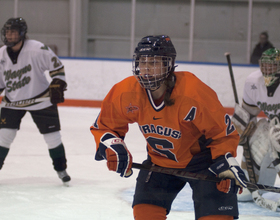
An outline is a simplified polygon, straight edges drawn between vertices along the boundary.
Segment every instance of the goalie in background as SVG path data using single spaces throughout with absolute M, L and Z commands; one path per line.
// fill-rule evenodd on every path
M 1 108 L 0 139 L 0 169 L 1 169 L 8 154 L 11 145 L 15 137 L 17 132 L 20 128 L 21 120 L 28 111 L 41 134 L 42 134 L 49 150 L 49 154 L 52 160 L 54 169 L 57 173 L 59 178 L 65 183 L 70 181 L 70 177 L 66 171 L 67 166 L 64 147 L 61 140 L 59 115 L 58 114 L 57 103 L 64 102 L 64 91 L 67 85 L 65 79 L 64 66 L 54 52 L 41 42 L 35 40 L 27 39 L 26 35 L 27 31 L 27 25 L 24 19 L 20 17 L 18 18 L 10 18 L 4 25 L 1 31 L 1 36 L 4 46 L 0 48 L 0 92 L 6 92 L 3 101 L 7 103 L 19 102 L 24 100 L 37 99 L 47 97 L 51 98 L 47 101 L 33 102 L 28 104 L 6 106 Z M 48 70 L 53 82 L 49 83 L 45 75 Z
M 280 177 L 280 125 L 279 121 L 280 115 L 280 51 L 275 48 L 271 48 L 262 53 L 259 63 L 260 69 L 250 74 L 245 81 L 243 97 L 242 108 L 237 105 L 232 119 L 241 137 L 240 141 L 240 145 L 244 145 L 248 138 L 248 143 L 251 154 L 253 165 L 253 169 L 257 183 L 274 186 L 277 175 L 277 172 Z M 246 188 L 242 194 L 237 196 L 239 201 L 249 201 L 253 199 L 251 194 Z M 267 119 L 260 119 L 257 123 L 257 116 L 262 110 L 267 117 Z M 248 175 L 245 156 L 243 156 L 241 166 Z

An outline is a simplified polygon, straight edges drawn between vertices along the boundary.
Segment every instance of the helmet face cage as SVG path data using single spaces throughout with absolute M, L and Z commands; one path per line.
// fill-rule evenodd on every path
M 176 54 L 176 51 L 169 37 L 164 35 L 158 35 L 156 36 L 147 36 L 141 39 L 134 51 L 133 62 L 133 74 L 144 89 L 154 90 L 158 89 L 172 71 L 174 71 L 174 66 Z
M 134 56 L 133 59 L 134 59 L 133 64 L 133 73 L 136 78 L 140 84 L 143 88 L 151 90 L 155 90 L 159 88 L 164 81 L 166 79 L 173 67 L 172 57 L 162 56 L 153 56 L 141 55 L 140 57 Z
M 25 39 L 25 36 L 27 32 L 27 25 L 24 19 L 20 17 L 18 18 L 10 18 L 4 25 L 1 31 L 1 38 L 4 44 L 8 46 L 8 47 L 12 47 L 19 43 L 21 41 Z M 6 31 L 9 30 L 14 30 L 18 31 L 19 35 L 19 39 L 15 42 L 9 42 L 6 37 Z
M 271 49 L 266 50 L 262 55 L 259 62 L 260 68 L 263 75 L 265 81 L 265 85 L 268 87 L 272 85 L 276 82 L 280 75 L 280 52 L 279 50 L 275 48 L 271 48 Z

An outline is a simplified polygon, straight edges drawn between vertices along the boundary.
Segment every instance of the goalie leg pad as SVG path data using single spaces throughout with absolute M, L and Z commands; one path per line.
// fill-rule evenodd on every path
M 264 158 L 262 162 L 260 171 L 258 183 L 260 184 L 274 186 L 277 174 L 277 172 L 273 165 L 272 164 L 272 160 L 270 156 L 270 153 L 267 153 Z
M 277 116 L 273 118 L 270 122 L 270 129 L 269 134 L 272 144 L 272 145 L 277 152 L 280 152 L 280 123 L 278 118 Z
M 258 121 L 256 128 L 251 137 L 249 141 L 250 151 L 251 149 L 252 158 L 258 166 L 260 166 L 265 156 L 269 150 L 271 143 L 269 137 L 269 124 L 266 119 L 262 119 Z
M 243 108 L 237 104 L 235 106 L 234 113 L 232 119 L 232 121 L 234 125 L 240 136 L 241 136 L 243 132 L 249 123 L 250 119 L 250 114 Z

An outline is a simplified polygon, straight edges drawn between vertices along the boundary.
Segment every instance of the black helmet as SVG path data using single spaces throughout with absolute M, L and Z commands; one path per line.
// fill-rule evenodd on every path
M 159 35 L 155 36 L 149 36 L 143 37 L 136 47 L 134 52 L 133 63 L 133 73 L 136 78 L 142 87 L 148 89 L 154 90 L 160 87 L 160 86 L 171 72 L 174 71 L 174 67 L 176 55 L 176 51 L 169 37 L 165 35 Z M 142 57 L 152 57 L 157 58 L 157 61 L 149 59 L 149 62 L 157 63 L 159 58 L 163 63 L 165 68 L 162 68 L 161 74 L 152 74 L 152 75 L 144 73 L 140 73 L 139 60 Z
M 27 32 L 27 25 L 24 19 L 20 17 L 16 18 L 12 18 L 8 19 L 8 20 L 4 25 L 1 31 L 1 38 L 5 45 L 9 46 L 7 47 L 12 47 L 14 46 L 22 40 L 24 40 Z M 19 33 L 20 39 L 16 42 L 8 42 L 6 38 L 6 30 L 17 30 Z
M 167 56 L 171 57 L 175 60 L 176 55 L 176 51 L 169 37 L 165 35 L 159 35 L 155 36 L 147 36 L 141 39 L 141 40 L 138 44 L 138 45 L 135 49 L 134 53 L 138 56 L 142 55 L 155 56 L 155 55 L 160 56 Z

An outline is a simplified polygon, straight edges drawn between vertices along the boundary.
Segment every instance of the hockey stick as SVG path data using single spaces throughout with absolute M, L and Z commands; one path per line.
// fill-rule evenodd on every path
M 160 173 L 177 176 L 177 177 L 181 177 L 192 180 L 200 180 L 214 182 L 219 183 L 219 182 L 224 179 L 218 177 L 205 175 L 205 174 L 194 173 L 178 169 L 161 167 L 159 166 L 146 166 L 142 164 L 134 163 L 132 163 L 132 168 L 150 171 L 151 172 L 155 172 Z M 280 188 L 272 186 L 270 186 L 248 182 L 246 182 L 248 189 L 255 190 L 262 190 L 270 192 L 280 193 Z
M 2 98 L 2 103 L 1 101 L 0 107 L 16 107 L 27 106 L 32 105 L 32 104 L 50 100 L 50 97 L 44 97 L 42 98 L 35 98 L 23 100 L 14 102 L 9 102 L 11 103 L 5 102 Z
M 244 144 L 242 144 L 245 158 L 246 160 L 246 165 L 249 177 L 250 182 L 255 185 L 261 185 L 257 183 L 253 165 L 251 152 L 249 146 L 249 137 L 251 136 L 255 126 L 254 122 L 250 122 L 247 126 L 240 138 Z M 255 189 L 248 186 L 249 191 L 253 194 L 252 195 L 254 203 L 261 207 L 274 211 L 277 211 L 277 208 L 280 208 L 278 203 L 274 201 L 268 200 L 262 197 L 257 190 L 261 190 L 257 188 L 255 188 Z M 223 55 L 225 55 L 227 59 L 232 86 L 233 91 L 236 104 L 239 104 L 237 92 L 234 77 L 231 63 L 230 54 L 231 53 L 227 52 Z
M 254 125 L 253 123 L 249 123 L 246 129 L 246 137 L 244 137 L 242 138 L 246 138 L 245 143 L 243 146 L 244 154 L 244 155 L 246 159 L 246 165 L 248 170 L 249 178 L 252 183 L 256 183 L 256 179 L 254 169 L 253 170 L 252 156 L 249 147 L 249 138 L 248 138 L 250 135 L 252 130 L 253 130 Z M 231 80 L 232 84 L 233 91 L 236 104 L 239 104 L 237 92 L 236 88 L 235 81 L 234 77 L 231 63 L 230 54 L 229 52 L 226 52 L 225 55 L 227 59 L 229 70 Z M 245 133 L 244 131 L 243 133 Z M 243 134 L 241 135 L 243 136 Z
M 254 127 L 256 127 L 255 126 L 254 122 L 250 122 L 248 125 L 247 129 L 246 129 L 248 132 L 244 138 L 245 138 L 245 143 L 241 146 L 243 146 L 244 156 L 246 161 L 246 165 L 249 177 L 249 180 L 253 183 L 257 183 L 255 174 L 253 165 L 252 156 L 249 146 L 249 137 L 250 137 Z
M 231 81 L 234 95 L 235 101 L 238 105 L 239 103 L 236 87 L 235 82 L 235 81 L 233 73 L 231 61 L 230 57 L 230 53 L 228 52 L 227 51 L 224 55 L 226 56 L 229 70 Z

